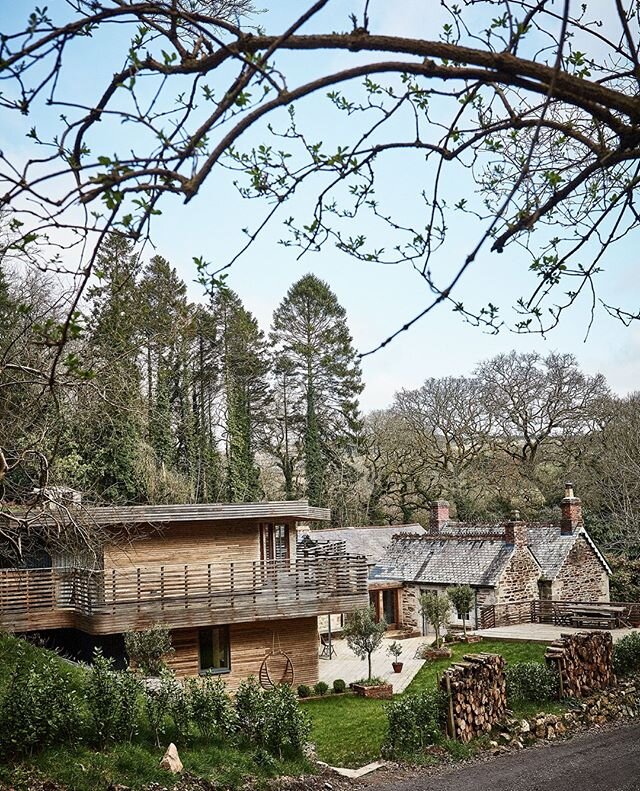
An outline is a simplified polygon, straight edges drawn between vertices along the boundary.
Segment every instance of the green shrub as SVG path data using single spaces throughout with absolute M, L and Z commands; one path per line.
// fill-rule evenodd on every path
M 103 657 L 101 651 L 95 650 L 93 663 L 88 672 L 85 690 L 85 696 L 89 717 L 92 741 L 101 745 L 109 741 L 126 739 L 130 741 L 138 729 L 139 699 L 142 686 L 132 673 L 115 670 L 113 660 Z
M 166 666 L 163 658 L 174 652 L 171 642 L 170 630 L 161 625 L 156 625 L 149 629 L 137 632 L 129 632 L 124 635 L 125 649 L 130 661 L 134 663 L 143 675 L 156 677 L 161 675 L 162 671 Z
M 297 688 L 298 696 L 301 698 L 306 698 L 310 696 L 312 691 L 308 685 L 304 684 L 300 684 Z
M 4 695 L 0 701 L 0 756 L 5 757 L 32 753 L 36 750 L 59 744 L 71 744 L 77 741 L 81 732 L 81 716 L 80 695 L 71 683 L 70 676 L 62 671 L 59 660 L 53 654 L 45 653 L 34 662 L 21 645 L 16 651 L 16 661 L 5 688 Z
M 314 691 L 316 695 L 323 696 L 327 693 L 329 687 L 327 683 L 322 681 L 318 681 L 314 686 Z
M 230 736 L 237 731 L 237 718 L 235 709 L 227 692 L 225 683 L 222 679 L 206 676 L 199 680 L 189 679 L 187 683 L 191 705 L 191 713 L 193 721 L 202 736 L 208 739 L 215 737 L 222 739 Z
M 174 714 L 173 699 L 175 692 L 175 678 L 173 674 L 165 670 L 156 685 L 145 687 L 144 706 L 149 725 L 154 734 L 157 746 L 161 747 L 161 737 L 166 731 L 168 718 Z
M 540 702 L 558 697 L 558 678 L 555 672 L 540 662 L 531 661 L 514 664 L 506 669 L 507 695 L 508 702 Z
M 342 679 L 335 679 L 333 683 L 333 692 L 336 694 L 344 693 L 346 689 L 346 682 Z
M 613 666 L 616 674 L 624 675 L 640 669 L 640 632 L 632 632 L 616 642 L 613 647 Z
M 265 734 L 264 745 L 270 753 L 281 759 L 285 756 L 298 757 L 302 754 L 305 745 L 309 738 L 311 730 L 311 722 L 305 713 L 301 710 L 294 693 L 288 685 L 280 685 L 268 691 L 263 694 L 265 721 Z
M 444 705 L 444 696 L 439 690 L 426 690 L 416 695 L 410 695 L 395 700 L 386 706 L 386 710 L 388 718 L 388 730 L 384 745 L 384 752 L 390 757 L 399 757 L 414 754 L 419 752 L 429 745 L 438 741 L 441 737 L 441 724 Z
M 238 727 L 241 734 L 249 743 L 263 744 L 265 736 L 265 717 L 264 694 L 255 677 L 251 676 L 240 683 L 234 699 Z
M 191 698 L 189 694 L 189 689 L 180 681 L 175 678 L 165 678 L 162 683 L 167 685 L 166 693 L 168 697 L 168 713 L 173 723 L 176 734 L 180 739 L 188 739 L 191 730 L 192 718 L 192 711 Z
M 307 716 L 301 711 L 294 693 L 288 685 L 281 685 L 270 690 L 263 691 L 253 676 L 241 682 L 235 697 L 236 714 L 240 731 L 246 741 L 258 747 L 267 749 L 271 754 L 281 758 L 286 755 L 299 756 L 310 734 L 310 722 Z
M 372 678 L 366 678 L 360 679 L 352 683 L 362 686 L 377 686 L 382 685 L 386 683 L 382 678 L 375 676 L 370 677 Z

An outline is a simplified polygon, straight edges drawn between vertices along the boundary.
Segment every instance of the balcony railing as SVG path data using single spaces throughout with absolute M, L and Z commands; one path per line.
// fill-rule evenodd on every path
M 23 630 L 75 626 L 94 633 L 105 633 L 137 628 L 159 621 L 173 626 L 241 622 L 282 617 L 300 617 L 347 610 L 367 604 L 367 568 L 365 558 L 326 549 L 318 552 L 309 552 L 294 561 L 249 561 L 170 565 L 98 570 L 79 568 L 57 569 L 0 570 L 0 629 Z

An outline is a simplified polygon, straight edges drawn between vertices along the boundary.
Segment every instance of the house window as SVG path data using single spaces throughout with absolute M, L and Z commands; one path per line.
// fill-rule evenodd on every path
M 218 626 L 199 629 L 199 654 L 200 672 L 213 674 L 229 672 L 231 668 L 230 659 L 230 650 L 229 631 L 227 626 Z

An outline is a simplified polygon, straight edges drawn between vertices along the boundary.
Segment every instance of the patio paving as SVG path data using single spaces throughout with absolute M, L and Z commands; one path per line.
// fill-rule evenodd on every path
M 387 647 L 395 640 L 384 638 L 381 646 L 372 656 L 372 674 L 381 678 L 393 685 L 394 694 L 403 692 L 415 676 L 424 663 L 424 659 L 415 659 L 414 655 L 418 646 L 431 641 L 432 637 L 415 637 L 398 641 L 403 648 L 403 652 L 399 659 L 403 664 L 401 673 L 395 673 L 392 668 L 392 658 L 386 654 Z M 334 637 L 333 643 L 336 653 L 331 659 L 319 659 L 319 679 L 331 685 L 335 679 L 342 679 L 348 684 L 367 676 L 367 660 L 359 660 L 348 647 L 345 639 Z
M 480 635 L 487 639 L 495 640 L 550 643 L 565 634 L 573 634 L 579 632 L 589 631 L 588 629 L 563 626 L 557 626 L 550 624 L 526 623 L 517 625 L 498 627 L 476 631 L 475 634 Z M 615 642 L 624 636 L 640 630 L 627 628 L 611 630 L 596 630 L 600 631 L 610 631 Z

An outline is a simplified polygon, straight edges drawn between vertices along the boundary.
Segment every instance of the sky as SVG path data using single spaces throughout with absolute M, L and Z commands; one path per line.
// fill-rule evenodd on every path
M 626 327 L 600 310 L 588 334 L 589 306 L 583 299 L 545 339 L 537 335 L 517 335 L 505 329 L 495 336 L 465 323 L 443 305 L 383 349 L 362 359 L 365 388 L 360 402 L 365 411 L 387 407 L 398 389 L 418 387 L 427 377 L 469 375 L 479 361 L 507 351 L 572 352 L 587 373 L 603 372 L 613 390 L 623 395 L 640 388 L 640 325 Z M 327 281 L 346 310 L 355 347 L 363 353 L 371 349 L 422 309 L 431 296 L 423 280 L 407 264 L 388 267 L 357 262 L 329 246 L 298 261 L 298 251 L 278 244 L 284 233 L 279 219 L 230 270 L 228 282 L 267 331 L 273 312 L 291 284 L 309 271 Z M 222 263 L 242 244 L 242 228 L 256 223 L 265 207 L 240 198 L 225 172 L 214 173 L 195 199 L 186 206 L 175 200 L 167 201 L 151 232 L 156 251 L 173 263 L 188 284 L 191 299 L 203 300 L 191 260 L 196 256 Z M 461 295 L 472 306 L 492 301 L 507 302 L 525 286 L 527 262 L 512 251 L 499 256 L 480 256 L 463 281 Z M 435 39 L 441 23 L 439 4 L 422 0 L 405 0 L 401 5 L 371 0 L 372 30 Z M 637 239 L 628 239 L 618 245 L 601 280 L 603 294 L 638 310 Z M 423 209 L 415 204 L 416 173 L 405 159 L 393 159 L 378 187 L 379 194 L 410 215 Z M 113 66 L 99 46 L 70 76 L 67 88 L 79 96 L 94 91 L 100 76 Z M 46 108 L 27 120 L 12 118 L 0 125 L 0 144 L 4 150 L 28 151 L 25 133 L 34 122 L 46 123 Z M 333 0 L 308 29 L 349 30 L 348 13 L 361 7 L 360 3 Z M 336 129 L 325 99 L 317 97 L 304 108 L 305 117 L 317 139 L 331 139 Z M 300 2 L 280 0 L 256 19 L 269 32 L 282 30 L 301 10 Z M 444 271 L 462 261 L 476 241 L 473 231 L 460 221 L 442 263 Z M 14 22 L 19 4 L 0 3 L 0 23 Z M 290 55 L 290 67 L 298 78 L 313 73 L 310 65 Z M 311 194 L 302 193 L 299 203 L 286 207 L 281 218 L 306 209 Z M 353 56 L 339 52 L 327 66 L 336 67 Z M 474 188 L 451 183 L 450 190 Z M 357 233 L 371 230 L 357 224 Z M 258 141 L 249 137 L 247 145 Z

